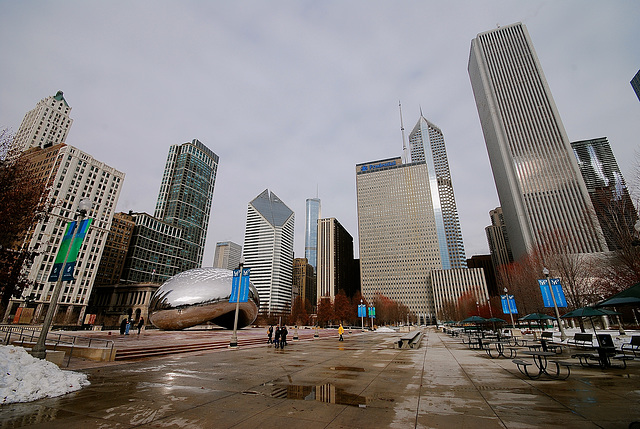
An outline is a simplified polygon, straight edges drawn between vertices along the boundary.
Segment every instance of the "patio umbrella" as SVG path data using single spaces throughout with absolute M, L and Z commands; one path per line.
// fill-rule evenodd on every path
M 461 323 L 482 323 L 487 321 L 488 320 L 484 318 L 479 316 L 473 315 L 475 316 L 468 317 L 468 318 L 461 321 Z
M 527 321 L 529 322 L 529 326 L 531 329 L 531 321 L 537 321 L 542 325 L 541 321 L 544 320 L 555 320 L 555 317 L 550 316 L 542 313 L 531 313 L 519 319 L 521 321 Z M 544 330 L 546 326 L 542 326 L 542 330 Z
M 604 309 L 598 309 L 591 307 L 583 307 L 574 310 L 561 316 L 561 318 L 577 318 L 588 317 L 591 323 L 595 333 L 597 333 L 594 325 L 592 321 L 591 321 L 591 317 L 595 316 L 599 316 L 618 315 L 619 313 L 612 311 Z
M 506 320 L 499 318 L 495 317 L 491 317 L 493 318 L 486 319 L 486 322 L 495 323 L 506 323 Z
M 595 307 L 601 307 L 623 305 L 629 305 L 633 304 L 640 305 L 640 283 L 638 283 L 625 290 L 616 294 L 601 302 L 595 305 Z

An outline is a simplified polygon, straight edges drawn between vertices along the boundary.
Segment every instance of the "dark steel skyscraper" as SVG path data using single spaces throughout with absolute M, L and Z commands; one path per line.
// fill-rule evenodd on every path
M 515 260 L 537 247 L 554 245 L 561 236 L 563 247 L 571 253 L 592 253 L 606 250 L 606 244 L 570 146 L 569 141 L 526 27 L 519 23 L 478 34 L 472 41 L 468 70 L 512 250 Z
M 181 253 L 178 263 L 181 271 L 201 267 L 212 202 L 219 157 L 212 151 L 199 141 L 195 139 L 190 142 L 170 147 L 154 216 L 182 229 L 182 236 L 180 241 Z

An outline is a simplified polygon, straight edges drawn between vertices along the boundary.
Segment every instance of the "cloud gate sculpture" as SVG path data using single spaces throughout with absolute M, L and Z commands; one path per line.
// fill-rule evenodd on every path
M 236 303 L 229 303 L 231 292 L 233 271 L 217 268 L 197 268 L 182 272 L 170 278 L 155 292 L 151 298 L 149 309 L 149 321 L 158 328 L 166 330 L 180 330 L 210 321 L 227 329 L 233 329 Z M 257 290 L 250 282 L 248 302 L 239 304 L 238 323 L 238 328 L 248 326 L 255 321 L 258 314 L 259 304 L 259 298 Z

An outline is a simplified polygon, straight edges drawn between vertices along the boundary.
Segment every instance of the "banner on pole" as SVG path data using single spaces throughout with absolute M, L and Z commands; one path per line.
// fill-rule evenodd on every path
M 370 308 L 369 306 L 369 317 L 371 318 L 375 318 L 375 307 L 371 306 Z
M 67 261 L 62 272 L 62 281 L 76 280 L 73 276 L 78 255 L 84 239 L 93 219 L 87 218 L 81 221 L 78 232 L 74 235 L 78 221 L 72 221 L 68 223 L 50 275 L 48 281 L 52 282 L 57 281 L 63 268 L 65 257 Z
M 230 303 L 243 302 L 247 302 L 248 300 L 249 287 L 250 277 L 250 268 L 242 268 L 242 274 L 240 269 L 236 269 L 233 271 L 232 286 L 232 290 L 231 295 L 229 301 Z
M 360 304 L 359 306 L 358 304 L 358 317 L 366 317 L 366 307 L 364 304 Z
M 566 297 L 565 296 L 559 279 L 555 278 L 550 280 L 552 292 L 555 299 L 557 307 L 567 307 Z M 538 279 L 538 281 L 543 299 L 544 307 L 554 307 L 553 300 L 549 286 L 546 279 Z
M 516 305 L 515 300 L 513 295 L 501 295 L 501 300 L 503 312 L 503 314 L 518 314 L 518 311 Z

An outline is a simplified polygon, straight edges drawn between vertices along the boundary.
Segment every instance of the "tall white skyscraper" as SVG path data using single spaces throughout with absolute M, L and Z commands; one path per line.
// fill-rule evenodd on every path
M 468 70 L 511 246 L 515 260 L 537 247 L 548 247 L 560 242 L 569 253 L 588 253 L 606 251 L 606 244 L 570 146 L 569 141 L 526 27 L 521 22 L 478 34 L 472 41 Z
M 32 263 L 24 267 L 28 272 L 28 280 L 33 282 L 24 289 L 21 298 L 11 299 L 4 317 L 4 322 L 10 321 L 19 307 L 24 307 L 26 297 L 32 298 L 37 307 L 28 320 L 21 318 L 21 323 L 42 323 L 51 298 L 55 283 L 48 280 L 68 222 L 75 219 L 79 201 L 83 198 L 89 198 L 93 205 L 87 216 L 93 219 L 78 255 L 74 274 L 75 280 L 66 282 L 60 295 L 58 310 L 53 322 L 59 324 L 82 324 L 118 199 L 125 174 L 95 159 L 90 155 L 72 146 L 58 144 L 45 149 L 36 149 L 23 155 L 37 179 L 50 183 L 44 198 L 51 202 L 49 215 L 39 217 L 28 232 L 26 246 L 37 253 Z
M 267 189 L 248 204 L 243 254 L 245 261 L 244 266 L 251 269 L 251 281 L 257 289 L 260 297 L 260 313 L 266 315 L 271 314 L 288 313 L 291 307 L 292 291 L 292 277 L 294 249 L 294 226 L 295 216 L 293 211 L 288 207 L 273 193 Z
M 321 202 L 319 198 L 306 199 L 305 233 L 305 257 L 310 265 L 317 271 L 317 252 L 318 230 L 318 219 L 320 218 L 321 210 Z
M 58 91 L 55 96 L 50 96 L 39 101 L 35 108 L 26 113 L 13 141 L 12 149 L 16 151 L 16 155 L 27 150 L 34 147 L 45 148 L 65 142 L 70 128 L 73 121 L 69 116 L 71 109 L 64 98 L 62 91 Z
M 425 162 L 428 168 L 430 193 L 431 193 L 433 211 L 437 229 L 437 236 L 443 269 L 460 268 L 466 268 L 466 260 L 462 236 L 446 150 L 442 131 L 421 115 L 419 119 L 409 136 L 410 153 L 412 162 Z
M 431 281 L 431 270 L 443 269 L 439 241 L 437 237 L 438 226 L 436 221 L 431 188 L 429 184 L 429 169 L 425 160 L 402 165 L 402 161 L 399 157 L 356 165 L 356 175 L 361 283 L 362 293 L 367 300 L 371 300 L 379 294 L 406 305 L 418 318 L 421 323 L 433 320 L 436 314 Z
M 222 268 L 232 270 L 237 269 L 241 260 L 242 248 L 243 247 L 233 242 L 228 241 L 226 242 L 217 242 L 213 262 L 213 268 Z

